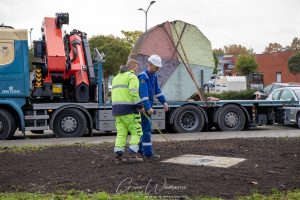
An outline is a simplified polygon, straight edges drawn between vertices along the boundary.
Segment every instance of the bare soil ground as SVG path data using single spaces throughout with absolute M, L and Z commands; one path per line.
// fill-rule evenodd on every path
M 274 188 L 282 191 L 300 188 L 300 138 L 284 138 L 280 139 L 272 138 L 259 138 L 255 139 L 235 139 L 200 141 L 187 141 L 167 143 L 161 142 L 153 143 L 157 154 L 161 155 L 163 159 L 171 158 L 184 154 L 196 154 L 245 158 L 245 161 L 226 169 L 210 167 L 169 164 L 153 161 L 134 164 L 124 163 L 116 165 L 113 159 L 113 144 L 103 144 L 89 147 L 85 146 L 73 146 L 51 147 L 38 151 L 15 153 L 4 152 L 0 154 L 0 192 L 24 191 L 29 192 L 39 192 L 43 193 L 74 189 L 88 192 L 105 191 L 109 193 L 136 192 L 145 192 L 151 195 L 166 196 L 210 196 L 221 197 L 230 199 L 237 195 L 247 195 L 254 191 L 267 194 Z

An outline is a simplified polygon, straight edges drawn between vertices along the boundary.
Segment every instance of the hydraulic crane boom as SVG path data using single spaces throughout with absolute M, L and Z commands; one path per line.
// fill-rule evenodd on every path
M 43 40 L 39 41 L 34 41 L 35 53 L 35 57 L 40 57 L 42 61 L 34 63 L 36 66 L 36 75 L 33 96 L 39 98 L 44 97 L 48 97 L 52 99 L 56 97 L 59 97 L 67 99 L 76 99 L 77 102 L 88 102 L 90 98 L 90 87 L 95 81 L 95 77 L 91 59 L 90 51 L 85 32 L 74 30 L 69 34 L 62 35 L 62 24 L 69 24 L 69 17 L 68 13 L 58 13 L 55 18 L 46 17 L 43 23 L 42 30 Z

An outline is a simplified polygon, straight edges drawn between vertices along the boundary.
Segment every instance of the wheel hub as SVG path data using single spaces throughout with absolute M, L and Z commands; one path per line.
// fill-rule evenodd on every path
M 76 130 L 78 124 L 76 119 L 72 116 L 67 116 L 63 118 L 61 122 L 61 127 L 65 132 L 70 133 Z
M 199 123 L 195 113 L 191 111 L 186 111 L 188 112 L 184 112 L 181 116 L 180 119 L 180 123 L 182 127 L 186 130 L 191 130 L 198 126 L 198 122 Z
M 228 112 L 224 117 L 225 121 L 225 125 L 228 127 L 232 128 L 237 126 L 239 122 L 239 118 L 237 114 L 234 112 Z

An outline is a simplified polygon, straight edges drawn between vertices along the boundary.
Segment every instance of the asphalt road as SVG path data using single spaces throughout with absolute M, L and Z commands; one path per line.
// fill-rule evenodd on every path
M 169 140 L 179 141 L 192 140 L 204 140 L 217 139 L 240 138 L 246 138 L 269 137 L 300 137 L 300 129 L 294 127 L 290 127 L 275 125 L 271 126 L 264 126 L 256 128 L 251 129 L 246 131 L 224 132 L 218 131 L 202 132 L 188 133 L 169 133 L 163 135 Z M 27 133 L 25 138 L 21 133 L 16 133 L 13 140 L 0 141 L 0 147 L 19 146 L 32 145 L 30 146 L 47 145 L 69 145 L 81 143 L 88 144 L 98 144 L 106 142 L 114 142 L 115 138 L 115 134 L 107 134 L 95 133 L 93 137 L 69 138 L 54 138 L 53 132 L 49 131 L 42 135 Z M 166 141 L 164 137 L 157 133 L 158 134 L 153 134 L 153 141 Z

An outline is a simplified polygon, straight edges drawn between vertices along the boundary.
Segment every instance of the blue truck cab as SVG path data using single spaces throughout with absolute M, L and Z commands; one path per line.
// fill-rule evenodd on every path
M 23 131 L 25 127 L 24 116 L 22 108 L 26 103 L 26 99 L 30 97 L 29 73 L 28 50 L 27 30 L 23 29 L 16 29 L 4 27 L 0 27 L 0 116 L 0 138 L 8 138 L 12 136 L 18 126 Z M 9 120 L 14 120 L 10 123 Z

